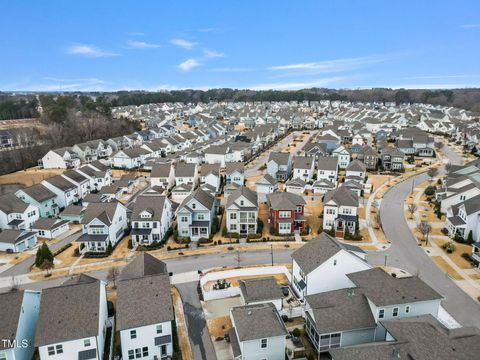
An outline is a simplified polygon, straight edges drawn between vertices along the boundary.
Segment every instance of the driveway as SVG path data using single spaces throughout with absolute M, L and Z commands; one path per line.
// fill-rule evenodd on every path
M 197 292 L 197 288 L 198 282 L 190 282 L 176 285 L 181 295 L 188 331 L 190 341 L 192 348 L 194 359 L 211 360 L 216 359 L 216 355 L 210 335 L 207 328 L 206 322 L 201 305 Z
M 25 260 L 13 266 L 0 274 L 0 277 L 14 276 L 28 273 L 35 260 L 35 254 Z M 79 229 L 63 239 L 52 245 L 48 245 L 52 253 L 69 243 L 78 238 L 82 230 Z
M 386 257 L 387 265 L 404 269 L 413 274 L 417 275 L 438 292 L 445 297 L 442 306 L 460 323 L 465 326 L 473 326 L 480 327 L 480 304 L 471 298 L 446 275 L 429 257 L 417 243 L 408 226 L 404 214 L 404 200 L 411 190 L 413 182 L 418 184 L 428 179 L 428 174 L 420 174 L 394 186 L 387 192 L 380 205 L 381 223 L 386 236 L 391 242 L 391 247 L 386 251 L 367 254 L 367 261 L 375 265 L 383 265 Z M 445 152 L 452 164 L 461 163 L 461 158 L 445 146 Z

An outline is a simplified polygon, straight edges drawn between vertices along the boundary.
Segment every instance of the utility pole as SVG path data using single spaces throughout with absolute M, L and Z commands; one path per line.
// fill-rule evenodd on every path
M 274 266 L 273 249 L 273 244 L 270 244 L 271 248 L 271 266 Z

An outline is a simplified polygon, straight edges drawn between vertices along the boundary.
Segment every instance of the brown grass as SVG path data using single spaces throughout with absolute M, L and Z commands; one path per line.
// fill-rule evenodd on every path
M 193 354 L 191 346 L 189 340 L 186 322 L 183 307 L 182 300 L 179 292 L 176 287 L 172 287 L 172 299 L 174 307 L 176 324 L 180 350 L 182 355 L 182 360 L 193 360 Z
M 212 319 L 207 320 L 207 327 L 210 334 L 214 339 L 219 338 L 223 338 L 232 327 L 232 323 L 230 317 L 231 316 L 225 315 L 227 316 L 223 316 Z
M 18 183 L 26 186 L 30 186 L 41 182 L 41 181 L 53 176 L 63 173 L 66 170 L 62 169 L 42 169 L 38 167 L 28 168 L 26 171 L 19 171 L 12 173 L 0 176 L 0 184 L 14 184 Z
M 449 265 L 443 257 L 439 256 L 433 256 L 431 257 L 438 266 L 451 277 L 456 280 L 463 280 L 463 277 Z
M 307 225 L 309 225 L 314 233 L 317 233 L 319 227 L 323 225 L 323 219 L 318 217 L 323 213 L 323 203 L 321 199 L 317 199 L 315 200 L 307 200 L 305 207 L 305 215 L 307 219 Z
M 467 260 L 462 257 L 462 253 L 471 253 L 472 249 L 471 245 L 463 244 L 459 243 L 455 243 L 456 251 L 450 254 L 445 252 L 449 259 L 453 261 L 459 268 L 464 269 L 471 269 L 472 267 L 471 263 Z M 434 238 L 433 240 L 440 248 L 445 243 L 452 240 Z
M 281 273 L 277 273 L 279 274 L 260 275 L 256 275 L 242 276 L 235 277 L 225 278 L 226 281 L 230 283 L 232 287 L 238 287 L 239 285 L 239 280 L 255 279 L 267 277 L 274 277 L 279 285 L 284 285 L 288 284 L 288 280 L 285 274 Z M 215 279 L 214 281 L 210 281 L 206 282 L 203 286 L 204 290 L 209 290 L 213 284 L 217 282 Z

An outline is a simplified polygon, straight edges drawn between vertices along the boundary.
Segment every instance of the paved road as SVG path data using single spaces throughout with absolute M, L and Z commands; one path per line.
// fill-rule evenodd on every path
M 0 274 L 0 277 L 6 277 L 19 275 L 28 273 L 35 260 L 35 256 L 31 256 L 25 260 L 13 266 Z M 79 237 L 81 230 L 78 230 L 63 239 L 52 245 L 48 245 L 52 253 L 59 249 L 63 246 L 71 242 Z
M 460 323 L 465 326 L 475 326 L 480 327 L 480 305 L 469 296 L 448 277 L 428 256 L 421 247 L 419 247 L 408 226 L 404 216 L 404 200 L 412 189 L 412 183 L 418 184 L 428 179 L 428 175 L 420 174 L 393 187 L 387 192 L 381 203 L 380 209 L 382 226 L 387 238 L 392 242 L 391 246 L 387 251 L 367 254 L 367 260 L 371 263 L 377 265 L 383 265 L 387 254 L 387 265 L 404 269 L 411 273 L 416 274 L 437 291 L 444 296 L 443 307 Z M 461 163 L 461 158 L 445 146 L 445 153 L 449 158 L 452 164 Z
M 198 282 L 190 282 L 188 283 L 178 284 L 177 288 L 181 294 L 188 332 L 194 359 L 211 360 L 216 359 L 215 351 L 210 337 L 201 305 L 197 292 L 197 286 Z

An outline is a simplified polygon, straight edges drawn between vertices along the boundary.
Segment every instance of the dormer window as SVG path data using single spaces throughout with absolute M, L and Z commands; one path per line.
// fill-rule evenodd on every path
M 196 208 L 196 204 L 194 203 L 192 203 L 192 209 L 195 209 Z
M 240 205 L 243 206 L 244 206 L 244 201 L 242 200 L 240 200 Z

